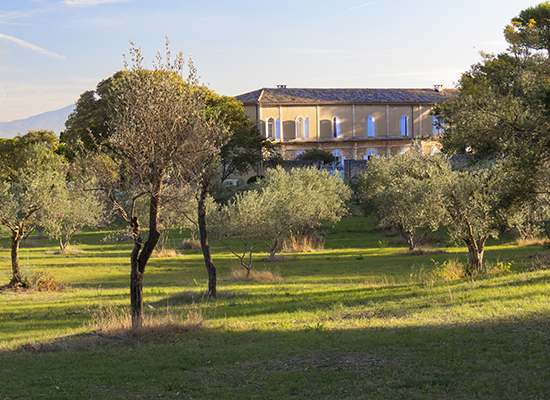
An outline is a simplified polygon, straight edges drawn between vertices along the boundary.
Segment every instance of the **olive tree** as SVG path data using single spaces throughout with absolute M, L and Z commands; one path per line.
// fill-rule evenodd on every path
M 159 215 L 163 206 L 166 187 L 188 178 L 191 167 L 217 151 L 215 144 L 217 138 L 226 131 L 223 123 L 205 112 L 207 98 L 205 89 L 199 86 L 192 60 L 188 61 L 189 73 L 187 79 L 183 79 L 184 61 L 181 51 L 172 63 L 168 49 L 164 62 L 159 56 L 154 70 L 143 69 L 141 50 L 134 45 L 131 49 L 132 63 L 112 88 L 109 125 L 110 133 L 108 141 L 120 174 L 120 179 L 107 180 L 105 189 L 115 207 L 130 226 L 134 243 L 130 258 L 131 272 L 131 293 L 132 325 L 135 329 L 143 324 L 143 279 L 146 265 L 160 237 L 159 226 Z M 146 198 L 150 204 L 146 215 L 137 215 L 135 205 L 139 198 Z M 148 234 L 146 240 L 142 236 L 140 218 L 147 218 Z M 131 194 L 126 208 L 117 196 L 123 191 Z
M 483 260 L 486 240 L 490 237 L 497 238 L 501 230 L 507 226 L 507 222 L 518 210 L 509 200 L 507 192 L 511 187 L 510 179 L 501 162 L 495 162 L 487 165 L 475 166 L 460 170 L 445 169 L 439 179 L 439 185 L 441 193 L 441 205 L 446 210 L 450 235 L 453 240 L 464 243 L 468 249 L 470 261 L 469 269 L 465 272 L 469 274 L 480 272 L 483 267 Z
M 237 194 L 233 200 L 210 214 L 210 225 L 217 238 L 223 242 L 240 260 L 242 266 L 249 272 L 251 268 L 253 250 L 258 242 L 264 242 L 272 258 L 279 249 L 281 239 L 295 235 L 304 236 L 320 225 L 322 221 L 337 222 L 347 213 L 346 203 L 351 195 L 351 191 L 339 177 L 332 175 L 327 171 L 313 168 L 293 169 L 289 172 L 280 167 L 267 171 L 265 178 L 260 181 L 257 189 Z M 238 239 L 244 251 L 238 254 L 235 246 L 226 239 Z
M 17 160 L 5 158 L 2 163 L 2 178 L 0 182 L 0 222 L 11 234 L 11 258 L 12 276 L 10 286 L 25 285 L 19 263 L 19 246 L 27 231 L 39 224 L 41 219 L 46 218 L 55 210 L 56 200 L 60 198 L 65 189 L 67 184 L 64 171 L 66 166 L 62 157 L 54 153 L 53 149 L 46 144 L 38 142 L 30 145 L 16 152 Z
M 437 205 L 439 193 L 435 178 L 440 172 L 441 165 L 445 162 L 437 155 L 431 156 L 419 154 L 416 150 L 389 158 L 380 158 L 369 161 L 368 169 L 360 176 L 359 193 L 362 206 L 366 214 L 374 216 L 382 227 L 395 227 L 406 241 L 411 251 L 424 240 L 428 232 L 436 230 L 442 221 L 443 209 Z

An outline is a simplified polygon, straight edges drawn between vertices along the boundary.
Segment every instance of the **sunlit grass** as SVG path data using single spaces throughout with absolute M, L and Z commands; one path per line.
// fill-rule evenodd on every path
M 254 254 L 253 268 L 258 271 L 268 270 L 282 278 L 278 280 L 243 281 L 230 278 L 237 261 L 222 247 L 213 243 L 213 254 L 218 273 L 218 299 L 206 297 L 207 276 L 200 250 L 181 250 L 182 256 L 150 259 L 144 278 L 144 306 L 147 320 L 155 326 L 185 326 L 185 322 L 200 315 L 200 330 L 168 329 L 170 337 L 162 339 L 162 329 L 152 330 L 154 339 L 134 338 L 128 330 L 130 242 L 110 243 L 100 242 L 105 233 L 87 233 L 77 236 L 75 246 L 86 253 L 66 255 L 52 254 L 56 243 L 39 239 L 36 247 L 21 249 L 21 262 L 27 269 L 44 270 L 69 287 L 61 293 L 3 291 L 0 295 L 0 370 L 7 378 L 0 382 L 0 397 L 53 397 L 58 390 L 64 390 L 69 398 L 122 398 L 139 394 L 143 399 L 161 396 L 189 398 L 265 398 L 268 387 L 274 398 L 303 398 L 308 393 L 319 398 L 542 398 L 550 381 L 550 367 L 543 362 L 548 351 L 550 270 L 532 270 L 534 256 L 543 250 L 541 246 L 518 246 L 511 240 L 490 241 L 486 250 L 487 267 L 513 262 L 510 273 L 499 276 L 484 275 L 473 278 L 445 281 L 432 274 L 437 264 L 453 259 L 467 263 L 465 247 L 440 245 L 446 253 L 409 255 L 405 247 L 389 243 L 379 246 L 381 236 L 362 218 L 345 220 L 328 233 L 324 251 L 296 254 L 298 261 L 267 262 L 267 252 Z M 9 281 L 9 253 L 1 252 L 0 277 Z M 181 243 L 184 237 L 175 231 L 172 243 Z M 55 383 L 41 380 L 43 376 L 54 377 Z M 18 387 L 33 387 L 22 393 Z M 110 315 L 98 319 L 106 309 Z

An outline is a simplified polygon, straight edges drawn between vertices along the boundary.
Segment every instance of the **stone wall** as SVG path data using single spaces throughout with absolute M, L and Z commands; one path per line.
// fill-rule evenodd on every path
M 347 179 L 366 171 L 367 170 L 368 160 L 346 160 L 348 159 L 344 160 L 344 178 Z

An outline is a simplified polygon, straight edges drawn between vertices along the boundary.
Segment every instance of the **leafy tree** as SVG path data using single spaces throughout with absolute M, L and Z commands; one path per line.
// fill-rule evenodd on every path
M 471 274 L 482 271 L 484 253 L 486 240 L 490 237 L 497 238 L 501 229 L 507 226 L 507 220 L 511 218 L 516 211 L 506 200 L 506 191 L 509 181 L 506 171 L 501 162 L 482 166 L 472 167 L 462 170 L 442 169 L 439 183 L 442 199 L 441 204 L 447 212 L 450 233 L 453 240 L 463 242 L 468 248 L 470 260 L 470 265 L 467 273 Z
M 216 212 L 211 213 L 211 226 L 216 235 L 240 260 L 243 267 L 250 271 L 252 259 L 252 251 L 259 240 L 265 243 L 272 258 L 278 250 L 281 239 L 294 235 L 301 236 L 307 235 L 324 221 L 337 222 L 347 213 L 346 203 L 350 197 L 350 190 L 339 177 L 333 176 L 327 171 L 312 168 L 294 169 L 289 172 L 280 167 L 267 171 L 266 177 L 260 181 L 258 189 L 237 194 L 235 198 Z M 238 238 L 245 250 L 241 255 L 223 238 Z
M 443 209 L 437 206 L 439 193 L 435 177 L 440 174 L 440 168 L 448 168 L 439 156 L 426 156 L 413 151 L 390 158 L 382 158 L 371 160 L 368 170 L 362 174 L 359 186 L 359 192 L 365 214 L 375 216 L 380 226 L 390 226 L 396 228 L 400 234 L 407 242 L 411 251 L 424 240 L 430 230 L 436 230 L 442 221 L 443 215 Z
M 477 161 L 502 159 L 503 167 L 509 175 L 507 194 L 508 206 L 519 207 L 522 202 L 529 201 L 539 194 L 548 192 L 547 177 L 550 164 L 550 81 L 550 60 L 547 53 L 538 50 L 547 50 L 548 20 L 546 16 L 550 10 L 550 4 L 546 2 L 521 12 L 504 31 L 510 47 L 506 52 L 496 55 L 483 54 L 483 60 L 463 74 L 459 82 L 460 94 L 456 99 L 437 105 L 435 113 L 440 121 L 444 121 L 445 131 L 442 150 L 448 154 L 469 152 Z
M 243 174 L 254 168 L 265 158 L 273 158 L 274 147 L 270 142 L 261 136 L 256 125 L 246 115 L 242 104 L 232 97 L 220 96 L 204 87 L 197 86 L 195 81 L 194 87 L 197 97 L 200 93 L 203 110 L 207 118 L 220 125 L 225 124 L 228 128 L 223 136 L 217 137 L 212 144 L 215 150 L 212 155 L 193 163 L 192 173 L 187 173 L 184 179 L 192 183 L 197 201 L 197 228 L 199 232 L 206 266 L 209 276 L 209 295 L 215 298 L 216 292 L 215 268 L 209 249 L 205 219 L 206 211 L 206 200 L 212 187 L 218 179 L 224 180 L 233 173 Z M 125 96 L 123 83 L 132 71 L 119 71 L 111 77 L 99 83 L 95 91 L 86 92 L 81 95 L 75 109 L 66 122 L 66 129 L 61 138 L 69 148 L 77 150 L 81 147 L 89 151 L 119 151 L 112 145 L 109 119 L 113 119 L 120 110 L 112 107 L 121 98 Z M 188 91 L 189 84 L 175 74 L 172 78 L 174 86 L 183 92 Z
M 259 163 L 273 156 L 275 148 L 271 141 L 262 136 L 257 126 L 245 113 L 242 103 L 232 97 L 226 96 L 220 96 L 210 91 L 207 103 L 208 108 L 217 113 L 228 127 L 228 136 L 224 144 L 221 146 L 219 156 L 220 162 L 219 173 L 219 177 L 222 182 L 227 179 L 230 175 L 236 174 L 243 175 L 257 167 Z
M 324 164 L 329 164 L 337 161 L 337 158 L 329 152 L 319 149 L 308 149 L 301 154 L 297 156 L 297 160 L 322 160 Z
M 518 51 L 518 48 L 524 48 L 538 50 L 546 50 L 550 55 L 550 2 L 546 1 L 534 7 L 530 7 L 520 12 L 518 16 L 512 19 L 511 24 L 506 26 L 504 31 L 506 39 L 510 44 L 513 50 Z
M 2 178 L 0 182 L 0 222 L 11 234 L 11 257 L 12 275 L 10 286 L 25 285 L 25 280 L 21 273 L 19 262 L 19 246 L 26 232 L 38 224 L 41 218 L 46 218 L 52 211 L 59 194 L 66 187 L 64 158 L 53 152 L 53 148 L 42 142 L 36 142 L 14 152 L 11 157 L 4 157 L 2 161 Z
M 116 156 L 113 161 L 105 160 L 105 154 L 102 158 L 109 180 L 102 177 L 104 187 L 115 207 L 130 226 L 135 244 L 130 258 L 131 270 L 131 291 L 132 325 L 135 329 L 143 324 L 143 277 L 146 265 L 160 237 L 159 226 L 159 216 L 165 200 L 164 194 L 168 185 L 176 184 L 187 179 L 193 165 L 201 164 L 203 159 L 212 156 L 217 150 L 214 144 L 226 132 L 223 124 L 206 113 L 206 90 L 199 86 L 192 60 L 188 64 L 190 72 L 187 81 L 182 78 L 184 62 L 181 51 L 172 64 L 168 48 L 165 62 L 159 58 L 155 70 L 145 70 L 141 64 L 141 50 L 133 46 L 130 52 L 133 64 L 115 85 L 107 108 L 111 111 L 108 124 L 110 133 L 108 143 Z M 137 215 L 135 205 L 141 197 L 149 199 L 148 215 Z M 148 235 L 146 239 L 142 238 L 140 220 L 143 216 L 148 219 Z M 123 202 L 119 201 L 121 193 L 131 198 L 126 209 Z M 116 164 L 122 172 L 118 177 L 109 171 L 116 170 L 111 167 Z
M 67 174 L 71 177 L 71 181 L 67 181 L 64 186 L 59 186 L 56 198 L 52 200 L 52 205 L 39 218 L 38 223 L 46 232 L 49 236 L 58 240 L 61 254 L 66 252 L 74 235 L 80 231 L 83 227 L 97 228 L 108 221 L 110 216 L 106 209 L 106 203 L 95 194 L 96 188 L 89 186 L 95 182 L 87 182 L 83 172 L 74 166 L 66 167 Z
M 121 81 L 128 75 L 128 71 L 119 71 L 112 76 L 102 81 L 97 85 L 95 90 L 87 91 L 81 94 L 75 105 L 75 108 L 65 123 L 65 131 L 60 134 L 60 140 L 70 148 L 75 151 L 82 150 L 81 146 L 88 151 L 97 151 L 100 146 L 103 152 L 109 145 L 109 137 L 111 133 L 109 126 L 109 120 L 112 114 L 112 103 L 118 94 L 116 90 Z

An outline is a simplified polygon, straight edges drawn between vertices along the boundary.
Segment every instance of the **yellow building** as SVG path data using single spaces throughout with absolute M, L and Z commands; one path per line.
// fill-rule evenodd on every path
M 264 88 L 235 97 L 244 104 L 245 111 L 251 119 L 257 121 L 260 131 L 278 144 L 280 153 L 285 160 L 295 160 L 300 153 L 308 149 L 316 148 L 329 152 L 337 157 L 342 164 L 347 160 L 359 160 L 374 157 L 394 155 L 408 150 L 414 141 L 422 146 L 423 152 L 437 152 L 440 147 L 440 131 L 430 112 L 436 103 L 448 100 L 458 94 L 458 89 L 443 89 L 440 84 L 431 89 L 321 89 L 287 88 L 284 84 L 275 88 Z

